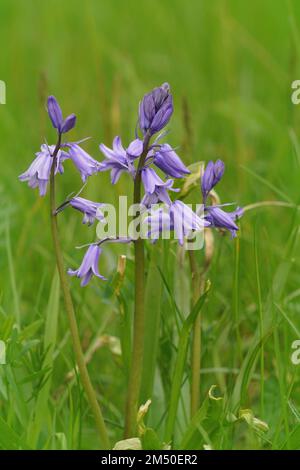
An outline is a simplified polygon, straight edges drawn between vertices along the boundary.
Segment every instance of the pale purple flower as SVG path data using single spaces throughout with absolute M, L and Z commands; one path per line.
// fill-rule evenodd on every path
M 81 174 L 82 181 L 85 182 L 89 176 L 95 173 L 100 171 L 102 167 L 102 164 L 93 158 L 76 143 L 72 143 L 67 145 L 70 147 L 69 156 L 72 161 Z
M 138 138 L 133 141 L 130 144 L 126 150 L 127 157 L 134 159 L 138 158 L 142 154 L 143 150 L 143 141 L 140 139 Z
M 243 213 L 243 209 L 239 207 L 235 210 L 231 212 L 226 212 L 217 206 L 210 206 L 205 208 L 205 218 L 211 225 L 213 227 L 229 230 L 231 234 L 232 238 L 236 237 L 239 228 L 236 223 L 237 220 L 242 217 Z
M 100 209 L 104 205 L 101 203 L 94 202 L 84 198 L 76 196 L 69 201 L 69 204 L 75 209 L 83 213 L 84 215 L 83 220 L 83 224 L 92 225 L 96 219 L 100 221 L 104 222 L 104 215 Z
M 171 205 L 171 200 L 168 194 L 168 190 L 175 191 L 175 192 L 180 190 L 172 188 L 174 181 L 170 179 L 163 181 L 152 168 L 146 167 L 142 169 L 141 176 L 142 180 L 145 190 L 145 195 L 141 203 L 147 207 L 160 201 L 168 205 Z
M 48 114 L 51 120 L 53 127 L 57 129 L 58 133 L 65 133 L 71 130 L 75 126 L 76 122 L 76 116 L 73 114 L 69 115 L 64 121 L 63 117 L 62 112 L 58 102 L 54 96 L 49 96 L 47 102 L 47 106 Z
M 128 172 L 134 176 L 135 170 L 132 160 L 140 156 L 143 150 L 143 143 L 140 139 L 136 139 L 131 143 L 127 149 L 123 147 L 120 136 L 116 136 L 113 141 L 113 148 L 111 149 L 102 143 L 99 147 L 101 152 L 103 153 L 106 158 L 101 164 L 101 171 L 111 170 L 111 181 L 114 185 L 119 179 L 120 175 L 124 172 Z
M 156 152 L 155 152 L 153 161 L 155 165 L 163 171 L 167 175 L 176 178 L 181 178 L 190 173 L 188 169 L 183 163 L 180 158 L 172 148 L 169 144 L 162 144 Z
M 36 153 L 36 157 L 28 168 L 29 169 L 19 176 L 20 181 L 28 181 L 28 186 L 32 188 L 39 187 L 40 196 L 45 196 L 47 189 L 47 185 L 50 178 L 51 170 L 54 160 L 52 156 L 55 149 L 55 145 L 49 146 L 44 143 L 41 147 L 41 151 Z M 56 161 L 55 174 L 59 173 L 63 173 L 63 169 L 62 162 L 69 157 L 66 152 L 59 150 L 56 157 Z
M 144 96 L 139 106 L 139 122 L 140 128 L 144 135 L 148 132 L 151 136 L 152 135 L 164 128 L 168 122 L 173 112 L 173 101 L 172 96 L 170 93 L 170 88 L 168 83 L 164 83 L 163 85 L 154 89 L 149 93 Z
M 220 180 L 224 174 L 225 166 L 223 160 L 217 160 L 216 162 L 210 161 L 207 165 L 201 179 L 201 187 L 203 198 L 204 203 L 207 198 L 209 193 Z
M 80 266 L 77 270 L 73 270 L 69 269 L 67 273 L 71 276 L 75 276 L 82 279 L 81 284 L 82 287 L 87 285 L 91 279 L 93 275 L 94 275 L 103 280 L 107 279 L 99 273 L 98 266 L 99 258 L 102 251 L 100 247 L 96 244 L 91 244 L 87 250 Z
M 169 206 L 165 206 L 154 211 L 145 219 L 144 223 L 147 223 L 150 228 L 148 236 L 155 240 L 159 237 L 159 234 L 168 230 L 170 231 L 174 230 L 180 245 L 183 245 L 184 241 L 184 237 L 188 236 L 192 231 L 202 231 L 205 227 L 210 225 L 210 222 L 200 217 L 188 206 L 181 201 L 176 200 Z

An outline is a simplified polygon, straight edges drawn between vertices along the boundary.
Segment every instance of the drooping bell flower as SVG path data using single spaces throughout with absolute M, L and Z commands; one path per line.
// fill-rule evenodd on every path
M 107 279 L 99 273 L 98 264 L 100 255 L 102 251 L 100 247 L 96 244 L 91 244 L 87 250 L 80 266 L 77 270 L 73 270 L 69 269 L 67 273 L 71 276 L 75 276 L 81 279 L 81 285 L 82 287 L 87 285 L 91 279 L 93 275 L 103 280 Z
M 184 241 L 184 238 L 194 231 L 202 231 L 205 226 L 210 226 L 210 222 L 200 217 L 188 206 L 181 201 L 177 200 L 171 205 L 170 209 L 170 213 L 171 223 L 173 227 L 180 245 L 183 245 Z
M 209 226 L 210 222 L 199 216 L 188 206 L 181 201 L 176 200 L 169 206 L 165 206 L 154 211 L 143 221 L 147 224 L 149 228 L 148 237 L 155 240 L 155 239 L 159 238 L 160 233 L 167 231 L 174 231 L 180 245 L 183 245 L 185 236 L 189 236 L 192 232 L 202 231 L 204 227 Z
M 91 201 L 82 197 L 76 196 L 69 201 L 69 204 L 75 209 L 84 214 L 83 220 L 83 224 L 92 225 L 96 219 L 103 222 L 105 221 L 104 215 L 100 209 L 104 204 Z
M 168 205 L 172 203 L 168 193 L 169 190 L 176 192 L 180 190 L 172 188 L 174 181 L 171 179 L 164 181 L 158 176 L 154 169 L 148 167 L 142 168 L 141 176 L 145 191 L 145 194 L 142 200 L 142 204 L 148 207 L 159 202 L 163 202 Z
M 89 176 L 100 171 L 102 167 L 102 164 L 93 158 L 76 143 L 67 144 L 70 148 L 69 152 L 69 156 L 80 173 L 83 182 L 85 182 Z
M 239 207 L 235 210 L 231 212 L 226 212 L 217 206 L 210 206 L 205 208 L 205 219 L 210 222 L 211 226 L 217 228 L 229 230 L 233 239 L 237 236 L 237 232 L 239 228 L 236 223 L 237 220 L 242 217 L 243 213 L 243 209 Z
M 140 139 L 136 139 L 132 142 L 130 144 L 127 149 L 123 147 L 120 136 L 116 136 L 113 141 L 113 148 L 111 149 L 104 144 L 100 144 L 99 148 L 106 158 L 101 164 L 101 168 L 100 171 L 104 171 L 111 170 L 111 180 L 112 184 L 116 184 L 119 179 L 121 174 L 124 172 L 130 173 L 133 177 L 135 173 L 135 169 L 133 164 L 133 160 L 141 155 L 143 150 L 143 143 Z
M 36 153 L 36 157 L 31 164 L 27 170 L 19 176 L 20 181 L 28 181 L 28 186 L 32 188 L 38 187 L 40 196 L 45 196 L 47 189 L 47 185 L 50 178 L 51 170 L 54 160 L 52 156 L 55 149 L 55 145 L 48 146 L 44 143 L 41 147 L 41 151 Z M 68 153 L 61 150 L 59 150 L 56 157 L 56 161 L 55 174 L 59 173 L 63 173 L 63 169 L 62 162 L 68 158 Z
M 190 174 L 190 172 L 186 166 L 183 163 L 180 158 L 172 148 L 169 144 L 161 144 L 159 148 L 154 155 L 153 163 L 159 168 L 167 175 L 176 178 L 182 178 L 188 174 Z

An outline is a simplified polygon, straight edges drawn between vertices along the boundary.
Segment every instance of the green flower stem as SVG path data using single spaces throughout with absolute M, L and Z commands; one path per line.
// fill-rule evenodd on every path
M 201 312 L 199 312 L 193 326 L 192 346 L 191 363 L 191 390 L 190 394 L 191 398 L 190 404 L 191 414 L 192 418 L 198 410 L 200 402 L 200 379 L 201 357 Z M 192 284 L 192 303 L 193 307 L 202 293 L 204 283 L 205 283 L 204 277 L 199 270 L 194 250 L 189 250 L 189 256 Z
M 192 305 L 194 306 L 197 302 L 199 298 L 205 291 L 206 275 L 212 260 L 214 250 L 213 235 L 210 229 L 204 229 L 204 261 L 201 269 L 198 265 L 197 259 L 193 250 L 189 250 L 189 258 L 192 283 Z M 192 418 L 196 413 L 200 406 L 200 394 L 201 382 L 200 378 L 201 362 L 201 334 L 202 330 L 201 317 L 201 311 L 197 316 L 193 326 L 193 332 L 191 358 L 191 367 L 190 412 Z
M 132 359 L 131 360 L 127 396 L 125 416 L 125 424 L 124 437 L 127 438 L 134 436 L 136 432 L 136 421 L 141 382 L 144 346 L 145 312 L 145 273 L 144 250 L 144 242 L 141 237 L 134 241 L 135 261 L 135 309 L 134 314 L 133 337 Z M 144 149 L 139 161 L 134 183 L 134 204 L 139 204 L 141 200 L 141 173 L 149 147 L 150 135 L 146 134 L 144 141 Z
M 57 265 L 67 313 L 73 344 L 77 364 L 82 382 L 88 401 L 93 412 L 98 432 L 101 440 L 102 446 L 106 449 L 110 449 L 110 443 L 101 410 L 97 400 L 95 391 L 92 385 L 86 365 L 81 345 L 77 323 L 67 277 L 65 271 L 63 256 L 60 244 L 57 221 L 57 218 L 55 214 L 56 207 L 55 186 L 55 170 L 57 155 L 60 148 L 61 140 L 61 135 L 59 138 L 56 147 L 52 156 L 54 160 L 51 171 L 50 182 L 50 211 L 52 235 Z

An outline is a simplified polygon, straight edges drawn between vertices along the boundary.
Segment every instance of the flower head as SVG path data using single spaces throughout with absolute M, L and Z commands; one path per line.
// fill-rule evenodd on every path
M 71 199 L 69 203 L 73 208 L 83 213 L 84 215 L 83 220 L 83 224 L 92 225 L 96 219 L 104 222 L 104 216 L 100 209 L 104 205 L 101 203 L 97 203 L 78 196 Z
M 239 207 L 235 210 L 231 212 L 226 212 L 217 206 L 210 206 L 205 208 L 205 218 L 211 225 L 213 227 L 229 230 L 231 234 L 232 238 L 236 237 L 239 228 L 236 223 L 237 220 L 242 217 L 243 213 L 243 209 Z
M 154 89 L 149 93 L 145 95 L 140 103 L 139 110 L 139 122 L 140 128 L 144 135 L 148 132 L 152 135 L 164 128 L 168 122 L 173 112 L 173 99 L 170 93 L 170 88 L 168 83 L 164 83 L 163 85 Z
M 188 206 L 181 201 L 176 200 L 169 206 L 152 211 L 151 215 L 144 220 L 144 223 L 147 223 L 150 228 L 148 236 L 155 240 L 157 239 L 160 233 L 167 231 L 174 231 L 178 240 L 180 245 L 183 245 L 185 237 L 194 231 L 202 231 L 205 226 L 209 226 L 210 222 L 200 217 Z
M 190 173 L 188 169 L 183 163 L 180 158 L 172 148 L 169 144 L 162 144 L 159 148 L 154 155 L 154 164 L 159 168 L 167 175 L 176 178 L 181 178 Z
M 209 193 L 214 187 L 221 179 L 224 173 L 225 167 L 223 160 L 217 160 L 214 164 L 211 160 L 207 165 L 201 180 L 201 187 L 204 203 L 207 198 Z
M 65 133 L 71 130 L 75 126 L 76 122 L 76 115 L 72 114 L 68 116 L 64 120 L 63 117 L 62 112 L 58 102 L 54 96 L 49 96 L 47 102 L 47 106 L 48 114 L 51 120 L 53 126 L 60 134 Z
M 70 147 L 69 156 L 79 171 L 81 175 L 82 181 L 85 182 L 89 176 L 101 170 L 102 164 L 93 158 L 86 152 L 76 143 L 72 143 L 67 145 Z
M 98 277 L 103 280 L 107 280 L 99 273 L 98 266 L 99 258 L 102 251 L 100 247 L 96 244 L 91 244 L 87 250 L 80 266 L 77 270 L 73 270 L 69 269 L 67 273 L 71 276 L 75 276 L 82 279 L 81 284 L 82 287 L 87 285 L 91 279 L 93 275 Z
M 168 194 L 168 190 L 175 191 L 179 191 L 179 189 L 173 189 L 172 187 L 174 182 L 171 178 L 166 181 L 163 181 L 152 168 L 146 167 L 142 169 L 141 176 L 142 180 L 145 190 L 145 195 L 141 203 L 148 207 L 159 202 L 163 202 L 168 205 L 171 205 L 171 200 Z
M 101 164 L 101 171 L 111 170 L 111 180 L 113 185 L 118 181 L 120 176 L 123 172 L 127 172 L 134 175 L 135 171 L 132 160 L 140 156 L 143 150 L 143 143 L 140 139 L 136 139 L 132 142 L 130 144 L 126 150 L 123 146 L 120 137 L 116 136 L 113 141 L 113 148 L 111 149 L 102 143 L 100 146 L 100 150 L 106 158 Z
M 19 176 L 20 181 L 28 181 L 28 185 L 32 188 L 39 187 L 40 196 L 45 196 L 47 189 L 47 185 L 49 180 L 54 159 L 52 156 L 55 149 L 54 145 L 49 146 L 45 144 L 41 145 L 41 151 L 36 153 L 36 157 L 31 164 L 27 170 Z M 62 162 L 69 157 L 66 152 L 59 150 L 56 157 L 55 162 L 56 160 L 55 174 L 59 173 L 63 173 L 63 169 Z

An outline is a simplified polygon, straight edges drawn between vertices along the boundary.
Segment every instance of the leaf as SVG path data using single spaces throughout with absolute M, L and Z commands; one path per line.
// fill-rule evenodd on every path
M 52 281 L 46 316 L 44 343 L 44 349 L 47 351 L 43 365 L 46 370 L 52 371 L 53 367 L 53 354 L 56 342 L 57 328 L 59 308 L 59 296 L 60 290 L 59 277 L 57 271 L 55 271 Z M 38 438 L 43 426 L 47 423 L 49 412 L 48 406 L 51 381 L 51 371 L 47 381 L 41 389 L 38 395 L 35 407 L 33 419 L 29 427 L 28 437 L 31 445 L 35 447 Z M 49 426 L 51 425 L 49 419 Z
M 3 419 L 4 418 L 0 417 L 0 448 L 4 450 L 19 450 L 21 449 L 28 450 L 29 448 L 21 439 L 7 424 Z
M 14 263 L 11 245 L 10 234 L 9 222 L 7 219 L 6 232 L 6 249 L 7 253 L 10 281 L 12 294 L 14 306 L 15 317 L 17 325 L 20 326 L 21 320 L 20 303 L 19 294 L 16 283 Z
M 223 397 L 217 397 L 213 394 L 217 387 L 216 385 L 212 385 L 206 397 L 198 411 L 193 417 L 182 439 L 180 446 L 181 449 L 201 449 L 205 445 L 211 446 L 211 442 L 208 445 L 203 434 L 203 427 L 208 432 L 209 429 L 211 435 L 216 428 L 220 431 L 220 418 L 223 411 L 224 401 Z
M 245 398 L 252 375 L 254 371 L 257 359 L 263 343 L 270 337 L 272 331 L 270 331 L 265 334 L 261 340 L 254 340 L 248 352 L 237 377 L 233 392 L 231 398 L 231 409 L 233 412 L 238 408 L 239 404 L 244 402 Z
M 189 315 L 184 322 L 179 337 L 178 351 L 174 369 L 174 375 L 171 388 L 171 394 L 164 440 L 168 443 L 171 439 L 174 432 L 176 417 L 182 384 L 183 382 L 184 368 L 186 360 L 187 351 L 190 332 L 193 324 L 202 307 L 207 295 L 208 290 L 202 295 L 200 296 Z
M 287 438 L 284 442 L 280 447 L 280 450 L 300 450 L 300 424 L 298 424 L 290 433 Z
M 165 448 L 163 443 L 161 443 L 161 442 L 155 431 L 151 428 L 146 428 L 142 436 L 141 437 L 142 449 L 145 450 L 162 450 Z

